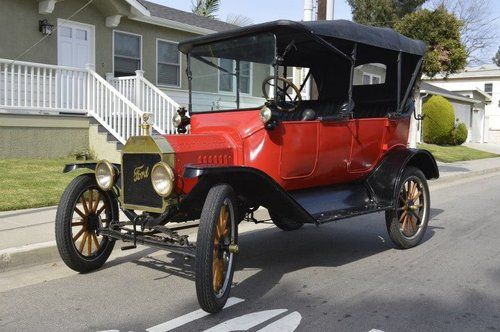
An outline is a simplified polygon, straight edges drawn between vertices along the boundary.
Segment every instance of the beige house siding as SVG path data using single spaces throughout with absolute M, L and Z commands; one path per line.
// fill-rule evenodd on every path
M 31 158 L 53 158 L 66 157 L 76 150 L 80 150 L 87 149 L 89 144 L 89 122 L 87 117 L 83 116 L 68 116 L 9 114 L 0 114 L 0 158 L 14 158 L 18 159 Z
M 156 85 L 156 39 L 163 39 L 176 42 L 197 35 L 190 33 L 132 20 L 124 17 L 117 28 L 108 28 L 105 24 L 105 16 L 95 5 L 90 5 L 73 17 L 71 21 L 93 25 L 95 29 L 95 67 L 97 72 L 104 77 L 106 73 L 113 73 L 113 31 L 116 30 L 138 34 L 142 36 L 142 68 L 145 72 L 145 77 Z M 66 18 L 70 16 L 86 3 L 76 0 L 67 0 L 57 3 L 52 14 L 44 15 L 38 13 L 38 2 L 33 0 L 0 0 L 0 21 L 3 27 L 0 31 L 0 58 L 15 59 L 44 36 L 39 32 L 38 21 L 46 18 L 50 24 L 57 26 L 57 20 Z M 46 38 L 28 53 L 17 60 L 32 62 L 57 65 L 57 31 L 54 34 Z M 186 63 L 184 55 L 181 59 L 181 75 L 182 89 L 187 89 L 187 81 L 184 76 Z

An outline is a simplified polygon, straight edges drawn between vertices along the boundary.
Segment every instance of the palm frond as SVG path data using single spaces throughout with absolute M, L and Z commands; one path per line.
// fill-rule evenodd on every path
M 218 11 L 220 7 L 220 0 L 195 0 L 192 4 L 192 12 L 198 15 L 215 19 L 216 18 L 216 14 Z
M 226 23 L 227 23 L 239 26 L 247 26 L 253 24 L 253 20 L 250 18 L 246 16 L 238 14 L 230 13 L 232 14 L 228 14 L 226 21 Z

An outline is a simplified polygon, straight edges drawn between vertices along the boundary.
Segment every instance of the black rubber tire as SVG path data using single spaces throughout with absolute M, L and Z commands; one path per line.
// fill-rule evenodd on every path
M 385 214 L 386 220 L 386 226 L 390 237 L 393 243 L 400 249 L 408 249 L 417 246 L 422 240 L 425 234 L 429 222 L 430 206 L 431 206 L 429 189 L 426 177 L 420 169 L 413 167 L 407 167 L 403 173 L 399 183 L 399 189 L 395 198 L 395 200 L 399 200 L 399 193 L 400 189 L 410 178 L 415 177 L 419 179 L 422 186 L 424 206 L 425 207 L 418 233 L 411 237 L 405 237 L 400 230 L 400 222 L 396 210 L 387 210 Z
M 222 205 L 227 198 L 231 203 L 233 209 L 230 213 L 231 222 L 235 232 L 235 240 L 237 244 L 238 224 L 234 217 L 238 215 L 237 206 L 233 190 L 229 185 L 224 184 L 220 184 L 211 188 L 206 198 L 202 211 L 197 236 L 197 243 L 195 263 L 195 268 L 196 290 L 198 301 L 201 308 L 208 313 L 216 313 L 222 310 L 229 297 L 234 272 L 234 268 L 236 261 L 236 254 L 233 255 L 233 261 L 232 268 L 228 269 L 228 285 L 221 296 L 217 297 L 213 288 L 213 276 L 212 269 L 215 232 L 217 219 L 220 213 Z
M 99 254 L 91 258 L 86 258 L 79 253 L 73 242 L 71 230 L 71 226 L 73 210 L 77 201 L 82 193 L 89 188 L 98 188 L 94 174 L 89 173 L 80 175 L 72 180 L 63 193 L 57 210 L 55 222 L 55 232 L 57 247 L 61 257 L 65 264 L 70 268 L 80 273 L 84 273 L 98 269 L 105 263 L 112 251 L 115 243 L 114 239 L 104 238 L 103 246 Z M 116 220 L 119 214 L 116 199 L 110 192 L 101 192 L 111 206 L 110 211 L 112 220 Z
M 271 212 L 270 211 L 270 216 L 274 224 L 279 228 L 284 231 L 292 231 L 300 229 L 303 225 L 303 223 L 284 217 L 279 216 Z

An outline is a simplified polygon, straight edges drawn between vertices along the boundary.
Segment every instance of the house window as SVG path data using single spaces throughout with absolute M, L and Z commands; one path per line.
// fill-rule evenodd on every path
M 157 40 L 157 84 L 162 85 L 180 87 L 180 53 L 178 50 L 176 43 L 161 40 Z
M 383 84 L 385 83 L 386 69 L 386 65 L 379 63 L 372 63 L 368 64 L 365 64 L 355 67 L 353 85 L 372 85 Z
M 232 60 L 224 59 L 220 59 L 219 63 L 219 67 L 220 67 L 224 70 L 219 70 L 219 90 L 222 91 L 230 92 L 234 91 L 234 86 L 233 84 L 234 82 L 232 73 L 234 69 L 234 61 Z
M 484 87 L 485 92 L 489 95 L 491 96 L 493 91 L 493 84 L 491 83 L 486 83 Z
M 236 64 L 235 60 L 225 59 L 219 59 L 219 66 L 224 70 L 219 70 L 219 90 L 226 92 L 235 92 L 237 83 L 236 82 L 237 77 L 231 74 L 235 72 Z M 240 61 L 240 76 L 239 74 L 240 82 L 240 92 L 246 94 L 250 94 L 251 90 L 251 73 L 252 67 L 250 62 Z
M 114 75 L 115 77 L 135 75 L 135 71 L 141 69 L 141 36 L 133 34 L 114 31 Z

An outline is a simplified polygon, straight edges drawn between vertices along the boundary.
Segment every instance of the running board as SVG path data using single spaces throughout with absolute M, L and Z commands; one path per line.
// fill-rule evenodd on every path
M 294 191 L 290 193 L 293 198 L 320 224 L 364 214 L 385 210 L 391 207 L 377 204 L 365 183 L 359 182 L 343 185 Z

